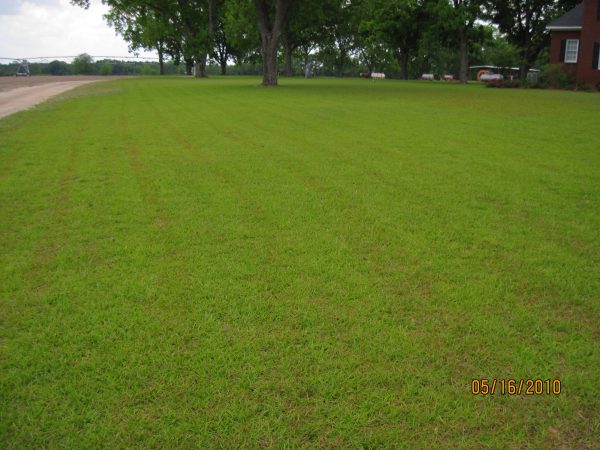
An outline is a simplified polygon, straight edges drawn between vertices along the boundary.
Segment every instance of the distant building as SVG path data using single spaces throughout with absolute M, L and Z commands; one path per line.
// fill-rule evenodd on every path
M 584 82 L 595 86 L 600 80 L 600 0 L 584 0 L 583 2 L 547 26 L 547 28 L 551 33 L 550 64 L 563 64 L 564 69 L 572 75 L 576 82 Z

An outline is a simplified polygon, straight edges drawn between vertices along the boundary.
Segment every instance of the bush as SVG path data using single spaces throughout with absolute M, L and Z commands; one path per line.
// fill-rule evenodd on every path
M 549 64 L 543 68 L 541 74 L 541 78 L 542 82 L 546 83 L 549 87 L 561 89 L 572 89 L 576 86 L 572 75 L 564 70 L 562 64 Z
M 584 82 L 580 82 L 578 83 L 577 84 L 577 90 L 581 91 L 590 92 L 594 89 L 593 88 L 590 84 Z
M 596 89 L 599 93 L 600 91 L 600 78 L 596 83 Z

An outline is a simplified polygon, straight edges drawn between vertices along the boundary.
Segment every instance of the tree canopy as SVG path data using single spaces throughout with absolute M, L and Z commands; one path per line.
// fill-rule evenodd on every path
M 549 36 L 546 30 L 546 25 L 564 12 L 579 4 L 582 0 L 492 0 L 487 2 L 490 16 L 499 29 L 506 37 L 508 42 L 515 46 L 518 51 L 520 59 L 520 68 L 521 78 L 525 77 L 529 69 L 535 61 L 540 53 L 549 43 Z
M 576 4 L 577 0 L 276 0 L 102 0 L 109 8 L 106 19 L 129 43 L 131 49 L 153 49 L 157 51 L 162 74 L 164 57 L 177 63 L 184 62 L 190 73 L 193 66 L 197 77 L 205 76 L 207 63 L 212 61 L 220 66 L 222 74 L 226 74 L 228 63 L 232 61 L 237 65 L 261 63 L 264 86 L 277 86 L 280 68 L 287 77 L 306 70 L 310 67 L 340 76 L 361 70 L 386 72 L 403 79 L 417 76 L 424 71 L 439 74 L 455 74 L 462 83 L 469 79 L 469 63 L 488 64 L 502 66 L 510 62 L 519 64 L 524 77 L 548 43 L 547 23 Z M 74 5 L 89 7 L 89 0 L 71 0 Z

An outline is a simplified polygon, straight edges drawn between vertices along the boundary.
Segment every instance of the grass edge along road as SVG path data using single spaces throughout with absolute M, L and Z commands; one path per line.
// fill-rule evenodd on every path
M 161 447 L 524 447 L 598 448 L 599 374 L 599 143 L 600 96 L 568 92 L 490 90 L 483 87 L 388 81 L 342 80 L 284 80 L 280 89 L 263 90 L 253 78 L 210 79 L 150 78 L 100 83 L 77 89 L 57 100 L 0 121 L 1 298 L 0 443 L 4 448 L 126 446 Z M 561 395 L 472 395 L 472 379 L 501 380 L 560 379 Z

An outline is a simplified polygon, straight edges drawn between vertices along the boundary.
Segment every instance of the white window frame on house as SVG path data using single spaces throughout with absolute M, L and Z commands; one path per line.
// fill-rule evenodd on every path
M 565 52 L 565 56 L 564 63 L 577 63 L 578 59 L 579 41 L 578 39 L 567 39 L 566 42 Z

